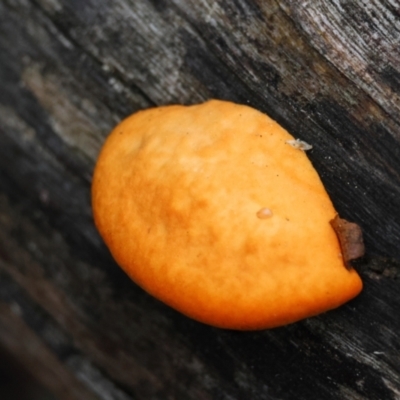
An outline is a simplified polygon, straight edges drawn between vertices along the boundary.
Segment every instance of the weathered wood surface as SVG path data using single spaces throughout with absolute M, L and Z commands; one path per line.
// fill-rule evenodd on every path
M 400 399 L 400 281 L 400 5 L 392 0 L 339 1 L 241 0 L 112 0 L 104 2 L 73 0 L 1 0 L 0 11 L 0 342 L 21 360 L 62 399 Z M 99 148 L 112 126 L 126 115 L 149 106 L 174 103 L 196 103 L 212 97 L 247 103 L 271 115 L 295 135 L 315 146 L 309 154 L 341 215 L 362 225 L 369 255 L 358 265 L 366 286 L 361 296 L 338 310 L 282 328 L 259 332 L 230 332 L 204 326 L 179 315 L 145 294 L 116 267 L 93 226 L 90 205 L 90 177 Z

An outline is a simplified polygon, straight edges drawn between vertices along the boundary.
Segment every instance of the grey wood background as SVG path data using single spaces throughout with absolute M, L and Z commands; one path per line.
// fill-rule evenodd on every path
M 0 0 L 0 344 L 9 350 L 61 399 L 225 399 L 333 399 L 400 399 L 400 163 L 400 3 L 394 0 L 297 0 Z M 90 204 L 90 182 L 96 156 L 110 129 L 122 118 L 139 109 L 171 103 L 193 104 L 213 97 L 248 104 L 267 113 L 296 136 L 315 146 L 308 154 L 320 174 L 340 215 L 363 226 L 368 255 L 357 265 L 366 286 L 359 298 L 336 310 L 283 328 L 257 332 L 234 332 L 215 329 L 187 319 L 145 294 L 124 275 L 112 260 L 93 225 Z

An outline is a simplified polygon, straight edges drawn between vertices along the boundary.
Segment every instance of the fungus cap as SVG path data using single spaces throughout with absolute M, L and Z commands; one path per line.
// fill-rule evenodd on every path
M 249 107 L 222 101 L 213 100 L 192 106 L 165 106 L 138 112 L 121 122 L 113 131 L 104 144 L 94 172 L 92 191 L 93 210 L 96 226 L 116 261 L 135 282 L 150 294 L 191 318 L 217 327 L 246 330 L 270 328 L 290 323 L 337 307 L 357 295 L 362 290 L 362 282 L 354 269 L 345 269 L 337 236 L 329 222 L 337 214 L 315 170 L 302 150 L 289 144 L 295 139 L 277 123 L 264 114 Z

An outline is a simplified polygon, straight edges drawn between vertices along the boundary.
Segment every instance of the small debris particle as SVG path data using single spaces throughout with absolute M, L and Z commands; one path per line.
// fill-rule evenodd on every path
M 304 151 L 310 150 L 314 147 L 313 146 L 299 139 L 294 139 L 296 140 L 290 140 L 286 141 L 286 143 L 297 149 Z
M 10 305 L 11 312 L 16 315 L 20 317 L 24 314 L 23 313 L 21 306 L 18 303 L 14 302 L 13 301 Z
M 269 209 L 264 207 L 259 210 L 256 215 L 257 215 L 258 218 L 262 219 L 266 219 L 271 217 L 272 215 L 272 211 Z
M 339 241 L 343 256 L 343 260 L 345 264 L 348 269 L 352 268 L 351 261 L 361 257 L 364 255 L 365 251 L 362 232 L 360 226 L 355 223 L 353 223 L 341 218 L 337 214 L 334 219 L 330 221 L 331 226 L 332 226 L 339 240 Z
M 47 204 L 49 203 L 49 193 L 46 189 L 42 189 L 39 193 L 39 198 L 42 203 Z

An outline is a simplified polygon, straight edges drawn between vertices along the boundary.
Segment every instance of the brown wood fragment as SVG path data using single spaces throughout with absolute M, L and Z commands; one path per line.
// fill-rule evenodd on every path
M 330 221 L 330 223 L 334 230 L 339 240 L 342 252 L 343 259 L 346 266 L 349 270 L 352 266 L 351 261 L 364 256 L 365 250 L 362 231 L 359 225 L 341 218 L 337 214 L 334 219 Z

